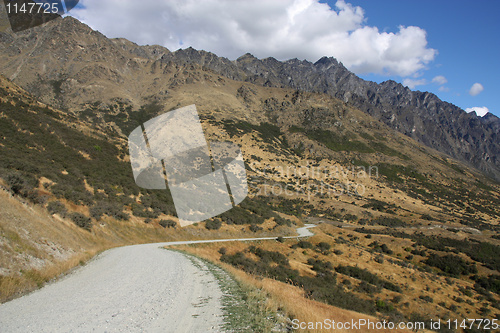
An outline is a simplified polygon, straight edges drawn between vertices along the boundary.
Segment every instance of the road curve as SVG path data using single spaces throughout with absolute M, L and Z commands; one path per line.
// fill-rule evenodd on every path
M 237 241 L 250 241 L 276 239 L 276 237 L 168 242 L 129 246 L 117 248 L 106 251 L 84 266 L 59 281 L 18 299 L 0 305 L 0 332 L 178 332 L 222 332 L 223 317 L 220 299 L 222 295 L 218 282 L 201 260 L 191 259 L 178 252 L 165 250 L 163 246 L 174 245 Z M 315 225 L 308 225 L 297 229 L 298 235 L 284 238 L 308 237 L 314 234 L 307 230 Z

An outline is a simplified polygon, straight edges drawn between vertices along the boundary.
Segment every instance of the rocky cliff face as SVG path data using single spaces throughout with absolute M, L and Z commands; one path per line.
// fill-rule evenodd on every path
M 0 33 L 0 55 L 4 60 L 0 67 L 0 72 L 39 97 L 45 102 L 64 107 L 76 107 L 81 104 L 112 99 L 125 100 L 135 105 L 142 105 L 146 96 L 166 97 L 168 88 L 176 84 L 182 84 L 201 76 L 200 71 L 209 71 L 234 80 L 250 82 L 258 85 L 272 87 L 286 87 L 304 91 L 323 93 L 336 97 L 424 144 L 481 170 L 500 181 L 500 118 L 490 114 L 482 118 L 464 111 L 430 93 L 413 91 L 393 81 L 387 81 L 380 84 L 362 80 L 333 58 L 324 57 L 315 63 L 294 59 L 282 62 L 272 58 L 258 59 L 247 53 L 233 62 L 209 52 L 189 48 L 172 52 L 160 46 L 141 46 L 123 39 L 110 39 L 72 18 L 68 17 L 28 31 L 16 34 Z M 177 76 L 190 71 L 188 78 L 180 83 Z

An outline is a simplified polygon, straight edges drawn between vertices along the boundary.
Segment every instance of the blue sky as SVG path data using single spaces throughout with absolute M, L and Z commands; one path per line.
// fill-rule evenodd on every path
M 391 79 L 404 84 L 415 90 L 428 91 L 464 109 L 476 107 L 487 108 L 492 113 L 500 117 L 500 104 L 496 94 L 500 84 L 500 48 L 499 43 L 500 23 L 500 1 L 492 0 L 466 1 L 460 0 L 416 1 L 404 0 L 256 0 L 252 1 L 240 0 L 81 0 L 79 6 L 69 13 L 109 37 L 123 37 L 140 44 L 160 44 L 173 51 L 190 46 L 212 52 L 232 60 L 248 52 L 260 58 L 273 57 L 282 60 L 297 58 L 314 62 L 323 56 L 333 56 L 362 78 L 378 82 Z
M 371 0 L 353 0 L 349 3 L 364 8 L 367 25 L 375 25 L 381 30 L 396 31 L 400 25 L 408 26 L 415 25 L 427 31 L 427 39 L 430 47 L 436 49 L 438 53 L 434 61 L 428 64 L 428 69 L 424 71 L 422 76 L 414 79 L 425 79 L 429 84 L 418 86 L 414 90 L 430 91 L 444 100 L 452 103 L 464 109 L 472 107 L 487 107 L 492 113 L 500 117 L 500 103 L 499 99 L 500 87 L 500 1 L 492 0 L 469 1 L 453 0 L 423 1 Z M 470 96 L 469 91 L 474 83 L 479 83 L 485 88 L 481 93 L 475 96 Z M 435 76 L 444 76 L 448 81 L 440 91 L 440 85 L 431 82 Z M 361 75 L 363 78 L 379 82 L 388 78 L 378 75 Z M 403 82 L 401 77 L 395 76 L 391 78 L 399 82 Z M 334 5 L 334 1 L 328 1 L 330 5 Z

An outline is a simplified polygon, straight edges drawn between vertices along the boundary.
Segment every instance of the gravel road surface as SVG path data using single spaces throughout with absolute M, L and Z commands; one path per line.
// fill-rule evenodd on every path
M 274 237 L 224 240 L 184 241 L 129 246 L 117 248 L 106 251 L 84 266 L 59 281 L 18 299 L 0 305 L 0 332 L 134 332 L 222 332 L 223 317 L 221 301 L 222 293 L 216 279 L 209 271 L 203 261 L 189 258 L 180 253 L 163 249 L 162 246 L 200 243 L 276 239 Z M 298 229 L 299 238 L 314 235 L 307 229 L 315 225 L 309 225 Z M 190 260 L 197 260 L 196 265 Z

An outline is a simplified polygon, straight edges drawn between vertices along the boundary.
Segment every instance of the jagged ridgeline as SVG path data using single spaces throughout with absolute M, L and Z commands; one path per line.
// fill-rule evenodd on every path
M 294 59 L 281 62 L 273 58 L 259 59 L 247 54 L 233 61 L 208 52 L 195 50 L 191 48 L 172 52 L 160 46 L 140 46 L 123 39 L 109 39 L 73 18 L 68 17 L 22 33 L 2 33 L 0 55 L 4 61 L 0 65 L 0 72 L 50 105 L 68 108 L 80 108 L 83 103 L 106 102 L 116 98 L 133 105 L 136 110 L 145 104 L 145 99 L 153 97 L 161 101 L 168 99 L 172 90 L 185 84 L 212 83 L 222 86 L 228 80 L 253 83 L 258 86 L 295 89 L 303 91 L 323 93 L 341 100 L 415 140 L 480 170 L 500 181 L 500 141 L 498 135 L 500 128 L 500 120 L 492 114 L 480 117 L 440 100 L 437 96 L 426 92 L 413 91 L 393 81 L 389 81 L 379 84 L 362 80 L 333 58 L 323 58 L 314 63 Z M 252 91 L 242 91 L 246 103 L 252 103 Z

